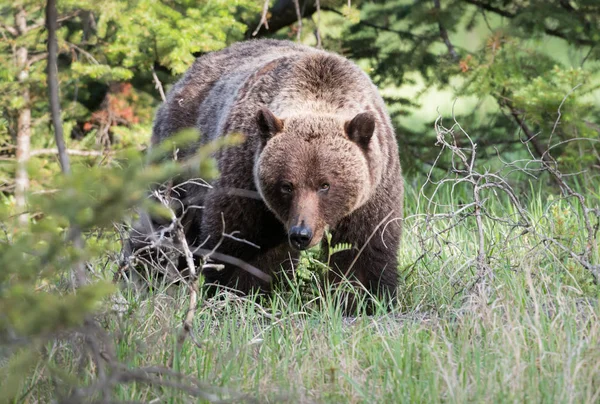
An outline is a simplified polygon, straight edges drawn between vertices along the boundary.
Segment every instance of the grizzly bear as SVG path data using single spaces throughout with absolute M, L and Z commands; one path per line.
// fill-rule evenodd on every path
M 397 263 L 403 207 L 403 181 L 395 135 L 383 101 L 369 77 L 354 64 L 339 55 L 286 41 L 272 40 L 256 40 L 234 44 L 226 49 L 201 56 L 174 86 L 156 116 L 152 137 L 153 146 L 185 128 L 196 128 L 200 134 L 199 145 L 231 133 L 245 134 L 244 143 L 222 149 L 215 154 L 220 176 L 207 187 L 191 183 L 181 188 L 180 200 L 203 208 L 189 210 L 183 219 L 188 243 L 240 259 L 275 277 L 283 271 L 292 270 L 300 251 L 315 246 L 323 240 L 327 228 L 332 234 L 331 246 L 341 242 L 352 244 L 352 249 L 331 255 L 329 276 L 334 285 L 345 279 L 359 283 L 373 295 L 394 297 L 397 286 Z M 241 268 L 226 262 L 223 270 L 204 270 L 205 281 L 230 287 L 246 293 L 254 289 L 269 290 L 268 284 Z M 195 152 L 194 147 L 179 152 L 178 158 L 183 159 Z M 225 232 L 236 237 L 221 237 Z

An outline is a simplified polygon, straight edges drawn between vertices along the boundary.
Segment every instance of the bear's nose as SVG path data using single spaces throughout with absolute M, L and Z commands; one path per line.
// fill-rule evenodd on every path
M 307 227 L 303 224 L 292 227 L 289 232 L 289 239 L 291 246 L 297 249 L 302 250 L 307 248 L 312 238 L 313 233 L 311 229 Z

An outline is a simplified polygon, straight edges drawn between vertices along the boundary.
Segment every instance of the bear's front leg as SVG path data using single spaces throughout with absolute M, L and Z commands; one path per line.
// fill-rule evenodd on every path
M 248 271 L 242 266 L 238 266 L 230 264 L 224 264 L 224 268 L 219 271 L 210 270 L 205 273 L 207 282 L 213 285 L 222 285 L 235 290 L 245 295 L 255 292 L 264 293 L 270 292 L 275 284 L 284 280 L 282 276 L 284 272 L 290 277 L 294 263 L 297 259 L 298 253 L 291 250 L 286 243 L 266 250 L 253 254 L 252 258 L 246 258 L 243 262 L 261 270 L 264 274 L 269 275 L 272 279 L 272 283 L 267 283 Z M 225 255 L 228 249 L 220 249 Z
M 353 285 L 356 292 L 346 296 L 346 312 L 355 312 L 357 301 L 365 291 L 376 299 L 391 302 L 395 300 L 398 283 L 398 252 L 401 232 L 400 215 L 393 212 L 375 212 L 363 209 L 345 218 L 332 232 L 332 248 L 339 243 L 351 243 L 353 249 L 337 253 L 331 256 L 330 265 L 330 280 L 334 285 L 348 281 Z M 381 218 L 374 217 L 374 213 L 380 213 Z M 368 304 L 368 312 L 372 305 Z

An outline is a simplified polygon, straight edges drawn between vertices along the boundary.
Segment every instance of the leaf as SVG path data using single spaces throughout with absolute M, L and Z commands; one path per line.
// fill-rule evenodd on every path
M 334 255 L 334 254 L 352 249 L 352 244 L 348 243 L 338 243 L 340 244 L 336 244 L 332 249 L 331 247 L 330 255 Z

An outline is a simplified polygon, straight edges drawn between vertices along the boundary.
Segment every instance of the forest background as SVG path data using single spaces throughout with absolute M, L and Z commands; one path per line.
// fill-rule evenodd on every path
M 280 394 L 308 400 L 367 399 L 370 386 L 392 386 L 372 391 L 381 400 L 409 397 L 414 400 L 520 397 L 559 399 L 575 388 L 579 401 L 596 401 L 600 392 L 598 340 L 599 255 L 598 250 L 600 143 L 600 6 L 596 0 L 480 0 L 384 1 L 132 0 L 66 0 L 57 2 L 57 58 L 60 116 L 72 175 L 62 175 L 48 93 L 48 32 L 44 1 L 0 1 L 0 206 L 4 238 L 0 246 L 0 362 L 5 381 L 0 396 L 7 400 L 32 400 L 52 396 L 75 402 L 83 397 L 145 401 L 169 396 L 185 400 L 191 395 L 210 400 L 239 394 L 275 398 Z M 407 218 L 404 251 L 400 266 L 403 298 L 397 316 L 420 317 L 419 324 L 408 326 L 405 343 L 368 329 L 357 343 L 376 345 L 366 363 L 336 345 L 341 359 L 319 354 L 317 343 L 306 348 L 319 358 L 315 369 L 303 358 L 299 387 L 282 379 L 266 386 L 266 374 L 286 366 L 282 359 L 271 369 L 250 366 L 253 350 L 239 368 L 229 369 L 217 358 L 218 347 L 198 359 L 191 342 L 171 341 L 182 315 L 155 303 L 170 296 L 159 292 L 143 316 L 149 323 L 158 306 L 171 326 L 162 331 L 162 355 L 118 350 L 138 337 L 131 331 L 139 317 L 124 325 L 113 317 L 100 327 L 92 318 L 116 293 L 110 279 L 118 269 L 123 230 L 114 224 L 131 219 L 135 208 L 144 205 L 147 188 L 181 169 L 171 165 L 145 165 L 154 112 L 169 88 L 197 57 L 239 41 L 261 37 L 281 38 L 335 51 L 355 61 L 372 78 L 384 97 L 395 125 L 407 187 Z M 500 355 L 517 328 L 533 334 L 514 343 L 525 351 L 538 347 L 521 370 L 516 354 Z M 274 326 L 309 309 L 302 303 L 269 309 L 280 314 L 260 335 L 290 332 Z M 234 339 L 256 341 L 251 318 L 236 336 L 231 329 L 216 331 L 218 338 L 228 335 L 230 355 L 240 349 Z M 103 366 L 93 346 L 102 328 L 118 348 Z M 263 316 L 254 302 L 237 302 L 220 321 L 236 321 L 241 311 L 253 318 Z M 514 327 L 506 327 L 508 309 L 500 303 L 493 310 L 481 302 L 502 302 L 506 295 L 520 296 Z M 92 349 L 66 354 L 56 347 L 71 346 L 73 336 L 63 337 L 65 330 L 76 330 Z M 178 371 L 231 390 L 205 393 L 207 388 L 182 382 Z M 489 331 L 474 350 L 450 348 L 461 341 L 470 346 L 474 329 Z M 514 371 L 516 377 L 487 390 L 481 380 Z M 432 344 L 427 358 L 395 357 L 397 351 L 418 353 L 420 344 Z M 195 322 L 208 331 L 216 309 L 201 299 L 210 309 Z M 399 369 L 409 374 L 420 374 L 434 389 L 400 378 Z M 75 292 L 71 272 L 82 267 L 87 278 Z M 341 322 L 323 334 L 335 339 L 349 331 Z M 127 295 L 130 316 L 143 305 L 139 296 Z M 496 355 L 504 357 L 492 371 L 477 370 L 482 363 L 492 363 Z M 478 319 L 462 317 L 468 304 L 478 306 Z M 199 167 L 199 176 L 216 175 L 211 164 Z M 188 297 L 185 293 L 169 303 L 180 309 Z M 374 362 L 383 363 L 383 374 L 367 371 Z M 149 369 L 149 362 L 166 366 L 154 376 Z M 285 356 L 298 355 L 291 341 Z M 133 380 L 145 388 L 120 386 Z M 315 265 L 314 256 L 307 256 L 307 269 Z M 499 348 L 490 350 L 485 343 L 500 342 Z M 205 339 L 215 342 L 215 334 L 206 331 Z M 320 334 L 316 326 L 301 332 Z

